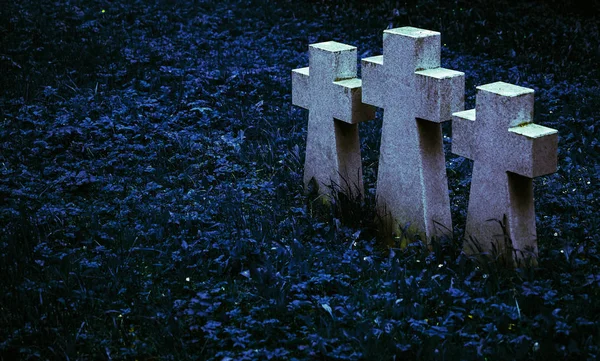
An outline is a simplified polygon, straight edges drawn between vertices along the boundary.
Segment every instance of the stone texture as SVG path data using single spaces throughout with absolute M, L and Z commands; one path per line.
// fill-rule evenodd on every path
M 513 248 L 517 250 L 517 258 L 537 256 L 537 250 L 534 203 L 532 178 L 553 173 L 557 168 L 557 155 L 558 135 L 556 130 L 533 124 L 534 90 L 500 82 L 477 87 L 476 109 L 454 113 L 452 127 L 452 153 L 474 160 L 467 217 L 465 251 L 469 253 L 489 252 L 492 248 L 492 242 L 498 242 L 500 252 L 507 252 L 505 233 L 512 242 Z
M 383 231 L 387 239 L 401 235 L 400 228 L 410 223 L 409 231 L 419 234 L 425 238 L 451 233 L 452 228 L 441 126 L 441 122 L 450 120 L 453 112 L 464 110 L 464 73 L 440 68 L 440 56 L 441 46 L 440 33 L 411 27 L 403 27 L 384 31 L 383 42 L 383 55 L 362 59 L 363 102 L 384 109 L 384 113 L 377 185 L 377 205 L 379 214 L 383 216 Z
M 356 195 L 363 192 L 362 169 L 358 123 L 375 118 L 374 108 L 363 104 L 361 100 L 361 80 L 356 78 L 357 70 L 357 47 L 331 41 L 309 45 L 309 67 L 292 70 L 292 104 L 309 109 L 309 114 L 304 179 L 305 189 L 312 178 L 316 180 L 321 195 L 330 195 L 330 185 L 338 185 L 344 193 Z

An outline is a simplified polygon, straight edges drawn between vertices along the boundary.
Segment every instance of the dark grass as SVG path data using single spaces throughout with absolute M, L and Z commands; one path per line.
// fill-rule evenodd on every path
M 598 178 L 600 174 L 598 131 L 599 110 L 599 8 L 596 2 L 484 1 L 423 2 L 285 1 L 25 1 L 0 5 L 0 287 L 0 359 L 104 360 L 133 359 L 201 360 L 426 359 L 528 360 L 595 359 L 600 353 Z M 461 252 L 471 163 L 449 153 L 450 127 L 444 126 L 455 237 L 433 241 L 430 249 L 417 239 L 404 249 L 379 245 L 374 200 L 381 119 L 360 125 L 366 191 L 363 198 L 340 196 L 327 205 L 302 190 L 302 175 L 307 113 L 291 106 L 290 69 L 308 65 L 308 43 L 333 39 L 358 46 L 360 57 L 380 54 L 382 29 L 406 25 L 442 31 L 443 66 L 466 72 L 467 107 L 474 107 L 475 86 L 499 80 L 533 88 L 536 92 L 535 121 L 560 131 L 559 172 L 535 181 L 540 256 L 538 265 L 524 264 L 513 270 L 499 254 L 468 256 Z

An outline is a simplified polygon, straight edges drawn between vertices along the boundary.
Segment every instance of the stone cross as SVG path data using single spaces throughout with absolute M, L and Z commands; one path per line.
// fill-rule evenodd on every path
M 492 242 L 498 242 L 498 251 L 505 255 L 511 251 L 504 242 L 510 240 L 518 258 L 537 256 L 535 217 L 532 178 L 552 173 L 557 170 L 557 153 L 558 135 L 556 130 L 533 124 L 534 90 L 501 82 L 497 82 L 477 87 L 476 109 L 453 113 L 452 134 L 452 153 L 474 160 L 467 217 L 465 251 L 469 253 L 490 252 Z
M 371 107 L 361 103 L 361 80 L 356 78 L 357 72 L 357 47 L 331 41 L 309 45 L 309 67 L 292 70 L 292 104 L 309 109 L 309 115 L 304 176 L 304 184 L 306 190 L 311 179 L 315 179 L 321 195 L 330 195 L 330 186 L 339 186 L 343 192 L 356 195 L 363 193 L 362 167 L 359 136 L 357 123 L 375 118 L 375 110 Z
M 441 127 L 440 123 L 451 119 L 452 113 L 464 109 L 464 73 L 440 68 L 441 33 L 410 27 L 403 27 L 383 31 L 383 55 L 362 59 L 363 102 L 384 109 L 377 186 L 377 201 L 378 213 L 383 216 L 383 231 L 388 242 L 393 234 L 397 237 L 401 235 L 400 228 L 410 223 L 409 231 L 427 238 L 451 233 L 452 227 Z

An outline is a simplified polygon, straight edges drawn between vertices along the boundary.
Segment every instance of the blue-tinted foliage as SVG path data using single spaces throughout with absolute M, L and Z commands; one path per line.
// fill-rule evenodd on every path
M 454 1 L 396 2 L 251 0 L 199 1 L 24 1 L 0 5 L 0 359 L 316 360 L 473 359 L 479 360 L 592 359 L 600 355 L 598 180 L 600 176 L 598 38 L 598 6 L 586 1 L 586 11 L 577 11 L 578 2 Z M 381 30 L 408 24 L 443 32 L 443 66 L 466 72 L 466 107 L 474 107 L 476 85 L 501 80 L 536 89 L 535 122 L 560 130 L 559 173 L 535 180 L 540 263 L 510 270 L 495 254 L 472 258 L 461 252 L 471 163 L 449 154 L 451 138 L 447 124 L 444 129 L 455 238 L 435 240 L 430 250 L 417 238 L 405 249 L 383 247 L 378 241 L 377 218 L 373 210 L 381 119 L 360 125 L 366 193 L 364 198 L 340 196 L 324 205 L 302 190 L 303 151 L 306 137 L 306 112 L 291 106 L 290 69 L 308 65 L 307 43 L 334 40 L 357 45 L 361 58 L 381 53 Z

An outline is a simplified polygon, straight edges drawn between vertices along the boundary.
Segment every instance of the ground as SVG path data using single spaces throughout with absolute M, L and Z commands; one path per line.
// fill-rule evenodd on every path
M 323 359 L 476 359 L 480 360 L 591 359 L 600 355 L 600 264 L 598 207 L 600 166 L 599 128 L 600 88 L 598 64 L 600 9 L 596 2 L 436 1 L 398 2 L 248 0 L 200 1 L 37 1 L 23 0 L 0 7 L 0 281 L 0 360 L 29 359 L 302 360 Z M 444 128 L 455 238 L 437 242 L 431 252 L 418 241 L 403 249 L 381 247 L 374 224 L 373 204 L 381 119 L 360 125 L 367 195 L 365 199 L 338 199 L 327 207 L 302 192 L 302 176 L 308 113 L 291 105 L 291 69 L 308 65 L 308 44 L 331 39 L 357 46 L 360 58 L 380 54 L 383 29 L 409 25 L 442 32 L 442 66 L 466 72 L 466 108 L 474 107 L 475 86 L 501 80 L 536 90 L 535 122 L 559 130 L 559 172 L 535 180 L 540 263 L 511 269 L 494 257 L 469 257 L 460 252 L 472 163 L 450 153 L 450 126 Z

